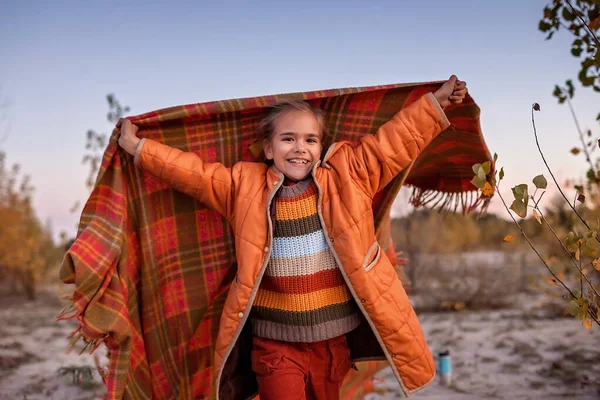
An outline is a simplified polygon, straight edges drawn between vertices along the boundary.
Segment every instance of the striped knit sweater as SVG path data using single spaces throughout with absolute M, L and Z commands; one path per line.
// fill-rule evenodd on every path
M 325 238 L 317 212 L 317 188 L 311 178 L 291 186 L 281 187 L 275 200 L 274 237 L 272 254 L 256 296 L 251 313 L 251 320 L 254 336 L 283 341 L 308 343 L 330 339 L 344 334 L 356 328 L 360 322 L 358 309 L 343 278 Z

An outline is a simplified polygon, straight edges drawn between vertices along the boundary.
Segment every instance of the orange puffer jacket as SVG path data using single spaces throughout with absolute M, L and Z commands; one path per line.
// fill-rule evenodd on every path
M 388 361 L 404 393 L 408 396 L 431 382 L 435 375 L 435 365 L 417 317 L 393 266 L 379 246 L 375 236 L 372 203 L 373 196 L 413 161 L 434 138 L 448 127 L 449 123 L 441 107 L 432 94 L 427 94 L 402 110 L 378 129 L 376 134 L 363 137 L 358 147 L 347 142 L 332 143 L 323 159 L 314 166 L 312 175 L 319 192 L 318 211 L 324 233 L 345 280 L 364 317 L 364 323 L 347 335 L 352 361 L 383 359 Z M 137 147 L 135 163 L 173 187 L 195 198 L 224 215 L 230 223 L 234 232 L 238 267 L 237 275 L 229 290 L 222 314 L 215 352 L 216 383 L 214 397 L 224 400 L 248 399 L 257 394 L 257 382 L 250 366 L 251 334 L 246 322 L 270 256 L 273 237 L 273 223 L 268 210 L 285 177 L 279 171 L 263 163 L 239 162 L 229 169 L 219 163 L 204 163 L 196 154 L 183 152 L 144 138 Z

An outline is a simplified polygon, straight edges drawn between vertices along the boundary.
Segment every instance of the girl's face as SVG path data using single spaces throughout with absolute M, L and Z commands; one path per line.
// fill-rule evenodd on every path
M 265 139 L 263 147 L 267 159 L 273 160 L 275 165 L 289 180 L 300 181 L 304 179 L 310 174 L 315 163 L 320 159 L 322 147 L 320 126 L 314 115 L 308 111 L 292 110 L 282 115 L 275 121 L 273 133 L 271 139 Z

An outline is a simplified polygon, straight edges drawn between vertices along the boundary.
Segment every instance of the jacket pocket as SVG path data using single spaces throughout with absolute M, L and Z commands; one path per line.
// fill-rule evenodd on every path
M 380 258 L 381 254 L 381 249 L 379 244 L 377 240 L 371 245 L 363 261 L 363 266 L 366 272 L 370 270 L 376 265 Z

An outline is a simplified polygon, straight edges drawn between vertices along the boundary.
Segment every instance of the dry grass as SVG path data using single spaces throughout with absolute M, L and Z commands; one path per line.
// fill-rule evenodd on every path
M 419 311 L 460 311 L 464 309 L 476 310 L 505 308 L 514 306 L 517 295 L 528 288 L 531 274 L 527 265 L 532 262 L 521 254 L 497 253 L 476 253 L 466 254 L 445 254 L 423 255 L 409 263 L 409 268 L 415 268 L 411 273 L 414 279 L 413 287 L 415 296 L 418 300 L 415 305 Z

